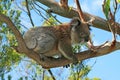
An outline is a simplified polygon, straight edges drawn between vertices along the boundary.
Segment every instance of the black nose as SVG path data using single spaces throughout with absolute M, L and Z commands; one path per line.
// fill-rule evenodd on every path
M 89 41 L 89 37 L 86 37 L 85 40 L 85 42 L 88 42 Z

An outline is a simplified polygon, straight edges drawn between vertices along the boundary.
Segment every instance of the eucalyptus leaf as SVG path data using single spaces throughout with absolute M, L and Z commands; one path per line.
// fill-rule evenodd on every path
M 104 13 L 107 19 L 109 18 L 109 14 L 110 4 L 110 0 L 105 0 L 107 1 L 103 4 L 105 4 L 104 7 Z
M 117 0 L 117 3 L 120 3 L 120 0 Z

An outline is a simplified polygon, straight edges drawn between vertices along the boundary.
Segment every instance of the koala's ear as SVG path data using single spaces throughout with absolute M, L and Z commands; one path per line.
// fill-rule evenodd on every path
M 79 18 L 73 18 L 70 23 L 71 26 L 80 26 L 81 24 L 81 22 Z
M 73 18 L 73 19 L 70 24 L 71 26 L 71 30 L 74 31 L 75 31 L 80 28 L 81 22 L 79 19 L 80 18 Z
M 75 32 L 80 29 L 80 26 L 77 26 L 75 25 L 71 27 L 71 31 Z

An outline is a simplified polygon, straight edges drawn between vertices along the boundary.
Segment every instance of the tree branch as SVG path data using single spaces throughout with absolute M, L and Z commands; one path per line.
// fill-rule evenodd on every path
M 4 22 L 4 23 L 8 24 L 9 28 L 13 31 L 15 35 L 17 40 L 18 40 L 18 44 L 21 46 L 22 44 L 24 48 L 25 44 L 21 34 L 19 31 L 10 19 L 10 18 L 0 13 L 0 21 Z
M 29 18 L 32 25 L 34 28 L 34 24 L 32 19 L 31 14 L 29 9 L 28 0 L 24 0 L 26 1 L 26 6 L 28 13 Z
M 45 68 L 50 68 L 64 66 L 68 64 L 72 63 L 72 62 L 65 58 L 59 59 L 48 58 L 44 57 L 44 62 L 42 59 L 41 61 L 41 57 L 42 57 L 44 56 L 40 56 L 40 54 L 38 54 L 31 50 L 27 48 L 24 42 L 24 40 L 21 35 L 19 31 L 18 31 L 16 27 L 9 18 L 9 17 L 6 16 L 0 13 L 0 21 L 1 21 L 7 24 L 10 29 L 12 30 L 15 35 L 16 38 L 18 42 L 18 48 L 17 46 L 18 52 L 26 54 L 26 55 L 34 60 L 39 64 Z M 120 49 L 120 42 L 116 42 L 116 45 L 114 46 L 112 46 L 112 42 L 110 42 L 106 44 L 100 48 L 95 51 L 97 52 L 94 52 L 90 50 L 84 51 L 77 54 L 75 54 L 79 61 L 90 58 L 104 55 L 116 50 Z
M 56 80 L 51 70 L 49 69 L 48 71 L 51 76 L 53 80 Z
M 18 46 L 17 47 L 13 47 L 15 48 L 17 52 L 26 54 L 26 55 L 36 61 L 37 63 L 42 65 L 43 66 L 49 66 L 49 64 L 47 63 L 46 62 L 48 61 L 50 61 L 50 59 L 46 58 L 44 56 L 41 55 L 34 52 L 34 51 L 27 48 L 23 38 L 20 32 L 19 31 L 10 19 L 9 17 L 5 16 L 5 15 L 0 13 L 0 21 L 7 24 L 10 29 L 12 30 L 18 42 Z M 45 63 L 44 61 L 43 63 L 42 59 L 44 57 L 45 61 L 46 61 Z
M 85 21 L 82 10 L 80 4 L 78 0 L 75 0 L 77 6 L 77 10 L 80 18 L 82 22 L 86 22 Z
M 58 4 L 60 3 L 58 3 L 53 0 L 35 0 L 45 5 L 49 8 L 50 8 L 51 12 L 52 12 L 61 16 L 69 18 L 78 17 L 79 16 L 78 12 L 74 9 L 65 8 L 67 9 L 60 8 L 62 7 Z M 97 16 L 84 12 L 83 13 L 83 14 L 85 18 L 86 21 L 89 21 L 92 17 L 96 20 L 92 21 L 93 25 L 93 27 L 99 28 L 100 29 L 105 30 L 110 32 L 110 29 L 109 28 L 106 20 Z M 118 27 L 117 25 L 117 34 L 119 34 L 120 36 L 120 24 L 117 23 Z

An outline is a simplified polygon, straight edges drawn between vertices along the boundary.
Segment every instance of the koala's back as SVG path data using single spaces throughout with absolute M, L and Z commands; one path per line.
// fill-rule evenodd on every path
M 39 53 L 43 53 L 47 55 L 47 56 L 51 56 L 57 53 L 59 54 L 58 48 L 58 44 L 59 40 L 62 40 L 62 38 L 67 38 L 69 35 L 69 30 L 67 26 L 65 27 L 61 25 L 60 26 L 48 27 L 39 27 L 33 28 L 27 31 L 24 35 L 24 39 L 26 44 L 29 49 L 33 49 L 35 52 Z

